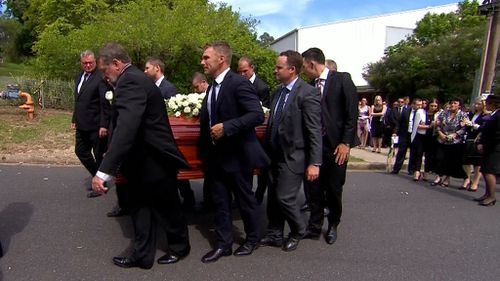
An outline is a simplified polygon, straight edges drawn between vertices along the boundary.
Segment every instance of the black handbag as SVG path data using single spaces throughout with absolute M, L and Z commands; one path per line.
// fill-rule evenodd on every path
M 465 154 L 467 158 L 478 159 L 482 157 L 482 154 L 478 152 L 477 145 L 475 139 L 467 139 L 465 143 Z

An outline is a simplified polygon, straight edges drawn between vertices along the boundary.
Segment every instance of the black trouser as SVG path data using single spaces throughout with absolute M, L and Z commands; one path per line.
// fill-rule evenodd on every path
M 259 223 L 258 215 L 257 211 L 258 205 L 253 193 L 252 188 L 253 170 L 246 171 L 226 172 L 221 169 L 212 168 L 209 176 L 205 178 L 210 189 L 215 209 L 215 230 L 217 242 L 216 247 L 226 249 L 232 248 L 233 241 L 232 228 L 232 193 L 234 194 L 235 200 L 239 208 L 241 217 L 244 225 L 244 230 L 246 234 L 246 241 L 252 243 L 257 243 L 259 233 L 258 229 Z
M 267 201 L 267 214 L 269 221 L 267 233 L 266 235 L 275 239 L 283 239 L 284 226 L 286 221 L 290 228 L 290 237 L 301 239 L 305 232 L 305 224 L 300 213 L 300 207 L 297 203 L 297 199 L 304 177 L 303 173 L 296 174 L 290 170 L 284 160 L 278 161 L 274 161 L 269 170 L 270 178 Z
M 99 134 L 98 130 L 90 131 L 85 131 L 77 129 L 75 133 L 75 153 L 81 162 L 91 175 L 91 177 L 95 175 L 102 160 L 103 155 L 106 151 L 107 147 L 106 142 L 107 142 L 106 138 L 99 138 Z
M 195 200 L 194 193 L 191 187 L 189 180 L 178 180 L 177 186 L 180 194 L 183 199 L 183 204 L 187 206 L 192 206 L 195 204 Z
M 346 178 L 347 162 L 342 165 L 335 164 L 335 156 L 331 153 L 323 153 L 323 163 L 320 169 L 320 176 L 318 180 L 312 182 L 308 182 L 309 194 L 309 203 L 311 210 L 308 226 L 307 228 L 311 231 L 317 233 L 321 232 L 324 216 L 324 210 L 325 204 L 329 208 L 328 221 L 330 226 L 337 226 L 340 222 L 342 214 L 342 200 L 343 186 L 345 183 Z
M 424 152 L 425 139 L 425 135 L 419 134 L 417 133 L 413 141 L 410 146 L 410 152 L 409 167 L 411 167 L 411 171 L 421 171 L 422 161 L 423 156 Z
M 424 166 L 424 170 L 426 173 L 431 172 L 435 172 L 436 170 L 436 150 L 438 143 L 435 136 L 431 135 L 425 135 L 424 138 L 424 151 L 425 157 Z
M 168 251 L 173 254 L 184 256 L 188 254 L 190 250 L 189 238 L 187 224 L 181 209 L 178 191 L 176 186 L 177 182 L 175 173 L 161 180 L 144 184 L 136 184 L 132 181 L 128 182 L 124 187 L 128 187 L 130 192 L 130 201 L 131 215 L 135 233 L 134 244 L 134 251 L 131 258 L 141 264 L 139 265 L 148 267 L 153 265 L 156 251 L 156 240 L 157 228 L 159 224 L 165 230 L 168 243 Z
M 406 157 L 406 154 L 410 144 L 410 133 L 405 133 L 407 134 L 403 136 L 399 134 L 398 149 L 396 156 L 396 159 L 393 167 L 393 171 L 395 172 L 399 172 L 403 165 L 404 161 Z M 412 171 L 410 166 L 409 164 L 408 169 L 410 171 Z

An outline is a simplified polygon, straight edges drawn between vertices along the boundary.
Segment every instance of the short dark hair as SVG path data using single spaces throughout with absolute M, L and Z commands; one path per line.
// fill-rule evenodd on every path
M 152 65 L 158 66 L 163 74 L 164 72 L 165 74 L 165 64 L 159 58 L 153 57 L 151 57 L 147 59 L 146 63 L 148 63 Z
M 491 94 L 487 96 L 485 102 L 492 105 L 496 108 L 499 108 L 500 106 L 500 96 L 492 94 Z
M 225 58 L 226 56 L 226 60 L 229 65 L 231 64 L 232 55 L 232 51 L 230 46 L 227 42 L 223 41 L 215 41 L 217 42 L 213 42 L 206 45 L 204 49 L 210 48 L 210 47 L 214 49 L 217 53 L 222 54 Z
M 120 61 L 123 63 L 128 63 L 132 62 L 130 57 L 126 51 L 120 44 L 116 43 L 107 43 L 99 52 L 99 60 L 106 64 L 111 64 L 111 62 L 115 59 Z
M 452 102 L 458 102 L 460 106 L 463 105 L 463 100 L 461 98 L 455 97 L 453 97 L 449 99 L 450 104 Z
M 301 71 L 303 63 L 302 56 L 298 52 L 290 50 L 279 53 L 279 56 L 283 56 L 287 57 L 287 65 L 290 67 L 295 67 L 295 70 L 297 74 Z
M 311 48 L 302 53 L 302 57 L 307 60 L 310 61 L 314 61 L 320 64 L 325 64 L 325 56 L 321 49 L 314 47 L 312 48 Z

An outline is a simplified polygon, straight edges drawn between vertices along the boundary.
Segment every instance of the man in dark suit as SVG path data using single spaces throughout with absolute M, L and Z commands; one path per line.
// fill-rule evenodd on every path
M 259 99 L 264 107 L 269 108 L 270 104 L 270 93 L 269 86 L 261 79 L 256 75 L 255 70 L 255 66 L 252 59 L 245 56 L 240 58 L 238 65 L 238 72 L 243 76 L 250 80 L 256 89 Z M 267 188 L 267 173 L 263 168 L 258 176 L 257 187 L 255 193 L 256 198 L 259 204 L 263 201 L 264 194 Z
M 159 259 L 159 263 L 175 263 L 188 254 L 190 250 L 187 225 L 180 208 L 180 201 L 176 186 L 178 169 L 188 168 L 188 164 L 176 145 L 168 120 L 164 103 L 157 87 L 142 71 L 131 65 L 131 61 L 126 51 L 119 44 L 111 43 L 102 48 L 99 55 L 99 67 L 106 79 L 115 85 L 115 92 L 113 102 L 114 117 L 109 148 L 92 183 L 94 191 L 105 194 L 108 190 L 103 184 L 117 174 L 118 169 L 127 181 L 130 197 L 129 206 L 135 233 L 133 244 L 133 251 L 130 257 L 114 257 L 113 261 L 117 266 L 151 268 L 155 261 L 157 225 L 162 225 L 165 229 L 169 246 L 168 253 Z
M 177 95 L 177 90 L 175 86 L 171 82 L 166 79 L 164 75 L 165 69 L 165 64 L 160 60 L 156 58 L 149 58 L 146 63 L 144 73 L 154 81 L 156 85 L 160 88 L 161 94 L 164 99 L 168 99 L 173 96 Z
M 255 71 L 255 67 L 253 61 L 248 57 L 241 57 L 238 64 L 238 72 L 245 77 L 250 80 L 250 81 L 256 88 L 259 99 L 262 103 L 263 106 L 269 108 L 270 102 L 270 93 L 269 86 L 261 79 L 256 75 Z
M 413 124 L 415 113 L 418 109 L 422 107 L 422 99 L 414 99 L 410 107 L 403 108 L 401 112 L 396 126 L 394 135 L 398 135 L 398 149 L 393 169 L 391 172 L 393 174 L 398 174 L 403 165 L 409 147 L 411 143 L 411 136 L 412 128 L 409 127 Z M 413 171 L 412 163 L 409 163 L 408 169 L 410 175 Z
M 200 156 L 203 162 L 205 174 L 205 180 L 209 181 L 214 205 L 216 210 L 215 217 L 216 248 L 202 257 L 202 262 L 207 263 L 216 261 L 223 256 L 229 256 L 232 252 L 233 236 L 232 237 L 231 193 L 233 193 L 240 210 L 246 234 L 246 241 L 233 254 L 237 256 L 250 255 L 257 246 L 259 221 L 257 215 L 257 204 L 252 191 L 253 169 L 268 165 L 269 159 L 256 138 L 255 127 L 264 122 L 264 114 L 254 87 L 248 80 L 230 70 L 232 51 L 229 45 L 224 42 L 215 42 L 205 47 L 201 62 L 205 73 L 214 79 L 203 102 L 200 117 Z
M 297 202 L 297 196 L 305 175 L 308 182 L 318 179 L 322 155 L 321 116 L 320 95 L 319 91 L 298 77 L 302 67 L 302 58 L 299 52 L 291 51 L 281 52 L 277 59 L 275 71 L 277 78 L 283 85 L 275 92 L 271 107 L 271 112 L 267 127 L 265 147 L 271 158 L 271 165 L 269 169 L 270 183 L 268 193 L 267 213 L 269 222 L 266 236 L 260 240 L 261 245 L 282 246 L 284 251 L 294 251 L 305 233 L 306 226 L 302 219 L 299 206 Z M 285 220 L 290 228 L 290 233 L 287 239 L 283 242 L 283 235 Z
M 320 238 L 323 222 L 325 201 L 329 209 L 328 220 L 328 228 L 324 239 L 329 244 L 333 244 L 337 238 L 337 228 L 340 222 L 342 211 L 342 199 L 343 185 L 345 184 L 347 164 L 351 148 L 359 144 L 356 134 L 358 113 L 358 94 L 349 74 L 342 72 L 333 72 L 325 67 L 325 56 L 319 48 L 311 48 L 301 54 L 304 61 L 303 70 L 307 77 L 315 80 L 315 84 L 320 90 L 322 95 L 321 106 L 321 112 L 323 128 L 323 154 L 319 180 L 312 183 L 309 189 L 309 203 L 311 207 L 311 213 L 305 237 L 315 239 Z
M 75 103 L 71 126 L 75 131 L 75 153 L 81 162 L 91 175 L 93 177 L 96 173 L 99 166 L 102 160 L 102 157 L 107 148 L 106 144 L 109 124 L 109 105 L 105 98 L 105 92 L 110 88 L 102 78 L 101 73 L 97 69 L 95 56 L 92 51 L 86 50 L 80 54 L 80 62 L 83 71 L 76 77 L 75 90 L 74 89 Z M 98 194 L 91 191 L 88 195 L 89 198 L 98 196 Z

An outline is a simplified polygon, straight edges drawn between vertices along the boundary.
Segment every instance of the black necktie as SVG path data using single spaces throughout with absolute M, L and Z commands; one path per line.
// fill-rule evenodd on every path
M 272 130 L 271 135 L 273 144 L 276 148 L 279 144 L 278 131 L 279 124 L 279 120 L 284 108 L 287 95 L 290 91 L 288 88 L 285 87 L 281 90 L 277 106 L 274 113 L 273 117 L 272 126 Z
M 78 93 L 80 93 L 88 79 L 88 78 L 90 75 L 90 73 L 85 72 L 83 76 L 83 81 L 81 82 L 80 87 L 78 91 Z
M 216 109 L 216 101 L 217 103 L 216 94 L 216 88 L 218 84 L 214 81 L 212 86 L 211 101 L 210 120 L 211 123 L 210 126 L 214 126 L 216 123 L 216 113 L 215 115 Z

